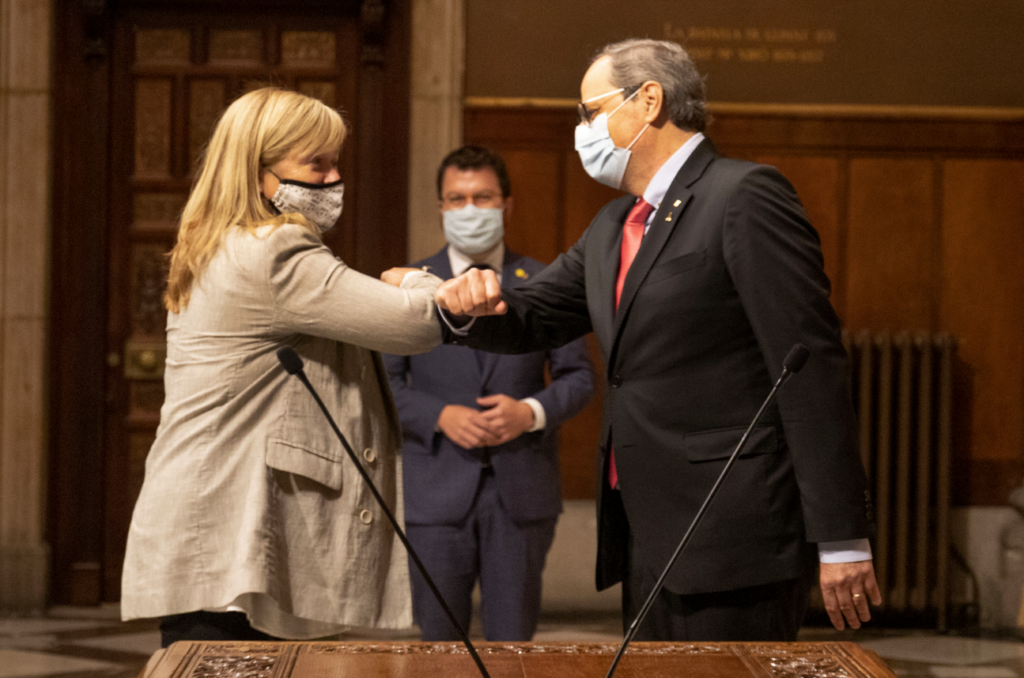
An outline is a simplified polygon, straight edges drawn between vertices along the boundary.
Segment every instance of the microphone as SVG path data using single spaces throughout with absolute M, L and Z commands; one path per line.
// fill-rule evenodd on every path
M 791 348 L 783 362 L 782 373 L 742 437 L 691 523 L 656 583 L 637 616 L 630 626 L 605 678 L 612 678 L 617 667 L 629 643 L 635 635 L 640 624 L 646 616 L 664 585 L 666 577 L 688 543 L 695 529 L 699 524 L 717 493 L 723 481 L 733 466 L 739 454 L 754 428 L 760 420 L 768 407 L 774 400 L 781 387 L 806 364 L 810 351 L 805 345 L 798 343 Z
M 279 361 L 289 375 L 297 376 L 313 397 L 340 441 L 343 447 L 389 520 L 417 568 L 423 576 L 429 588 L 443 609 L 449 620 L 456 629 L 460 637 L 484 678 L 490 677 L 482 661 L 464 629 L 462 628 L 403 531 L 370 477 L 324 404 L 319 395 L 308 379 L 303 370 L 303 361 L 293 348 L 286 346 L 277 350 L 276 354 Z
M 810 353 L 809 349 L 801 343 L 797 343 L 791 349 L 784 360 L 783 365 L 783 376 L 787 379 L 801 370 L 808 360 Z

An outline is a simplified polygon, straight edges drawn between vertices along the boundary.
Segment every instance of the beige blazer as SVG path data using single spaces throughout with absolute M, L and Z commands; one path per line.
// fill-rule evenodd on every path
M 297 224 L 263 228 L 253 235 L 239 229 L 231 232 L 192 290 L 190 304 L 179 314 L 169 314 L 167 330 L 166 398 L 129 532 L 122 584 L 122 614 L 125 619 L 160 616 L 200 610 L 244 609 L 255 627 L 279 637 L 302 638 L 323 636 L 353 627 L 402 628 L 412 626 L 406 552 L 311 397 L 297 378 L 286 375 L 274 352 L 283 345 L 292 346 L 305 362 L 305 371 L 389 504 L 400 511 L 396 489 L 396 453 L 401 447 L 398 419 L 377 350 L 402 354 L 425 352 L 441 342 L 432 296 L 441 279 L 423 272 L 408 275 L 400 289 L 356 272 L 334 257 L 316 236 Z

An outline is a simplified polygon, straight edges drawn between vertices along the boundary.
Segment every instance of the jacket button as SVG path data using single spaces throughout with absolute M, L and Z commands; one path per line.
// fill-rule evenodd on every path
M 619 388 L 622 384 L 622 379 L 620 375 L 616 375 L 612 377 L 610 384 L 614 388 Z
M 373 515 L 368 509 L 364 509 L 360 512 L 359 517 L 362 523 L 369 525 L 373 519 Z
M 376 457 L 374 450 L 370 448 L 366 448 L 363 453 L 364 458 L 368 463 L 372 463 L 375 461 Z

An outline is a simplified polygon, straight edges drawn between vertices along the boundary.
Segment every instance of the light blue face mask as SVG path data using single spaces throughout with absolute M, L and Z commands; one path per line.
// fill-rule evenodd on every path
M 484 253 L 494 247 L 502 240 L 504 233 L 503 216 L 504 208 L 479 208 L 472 204 L 468 204 L 460 209 L 443 211 L 443 226 L 446 239 L 449 244 L 465 254 L 472 255 Z
M 649 126 L 647 123 L 626 148 L 618 148 L 611 138 L 608 129 L 608 119 L 640 92 L 638 88 L 609 114 L 602 113 L 589 124 L 580 123 L 575 130 L 575 146 L 587 174 L 597 181 L 614 189 L 619 189 L 626 169 L 630 159 L 632 147 Z

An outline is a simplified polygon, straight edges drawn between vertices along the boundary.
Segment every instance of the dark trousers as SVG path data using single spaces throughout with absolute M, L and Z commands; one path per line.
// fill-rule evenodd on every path
M 195 640 L 202 641 L 272 641 L 277 639 L 251 627 L 245 614 L 241 612 L 216 612 L 199 611 L 162 617 L 160 622 L 161 646 L 165 648 L 177 641 Z
M 485 468 L 472 507 L 466 519 L 458 525 L 437 525 L 407 524 L 407 536 L 460 624 L 468 632 L 472 607 L 472 592 L 478 577 L 481 589 L 481 610 L 485 638 L 491 641 L 529 641 L 537 628 L 541 597 L 541 581 L 546 555 L 553 538 L 556 518 L 519 524 L 513 522 L 501 502 L 492 471 Z M 458 641 L 459 636 L 411 559 L 409 564 L 412 586 L 414 618 L 421 628 L 423 641 Z
M 682 595 L 673 593 L 663 588 L 633 638 L 638 641 L 795 641 L 807 608 L 809 591 L 813 581 L 813 572 L 806 577 L 729 591 Z M 654 568 L 643 562 L 631 534 L 628 541 L 626 572 L 622 587 L 623 627 L 625 633 L 647 600 L 665 564 L 661 564 Z

